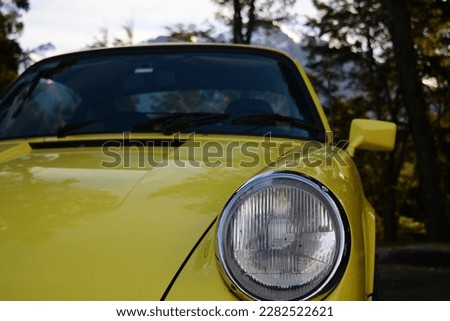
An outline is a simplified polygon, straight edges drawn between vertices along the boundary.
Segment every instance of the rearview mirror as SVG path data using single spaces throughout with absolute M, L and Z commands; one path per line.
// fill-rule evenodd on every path
M 354 156 L 355 149 L 361 149 L 377 151 L 392 151 L 395 145 L 396 131 L 397 127 L 395 123 L 383 121 L 364 119 L 354 119 L 351 124 L 349 142 L 347 149 L 347 152 L 352 156 Z

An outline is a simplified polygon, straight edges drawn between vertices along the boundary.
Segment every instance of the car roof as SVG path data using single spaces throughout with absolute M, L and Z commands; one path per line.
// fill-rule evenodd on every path
M 142 44 L 129 46 L 100 48 L 86 49 L 57 55 L 42 59 L 36 63 L 38 65 L 56 60 L 89 57 L 116 54 L 126 54 L 168 52 L 172 51 L 174 52 L 181 51 L 190 52 L 188 51 L 217 52 L 245 53 L 276 57 L 293 61 L 295 61 L 295 59 L 285 52 L 274 48 L 262 46 L 224 43 L 150 43 L 146 44 Z

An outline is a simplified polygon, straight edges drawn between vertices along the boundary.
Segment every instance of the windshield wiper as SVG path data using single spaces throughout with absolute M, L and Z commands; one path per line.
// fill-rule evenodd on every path
M 94 119 L 80 122 L 66 124 L 57 128 L 56 133 L 56 137 L 60 138 L 65 136 L 73 131 L 83 128 L 95 123 L 101 122 L 104 118 L 96 118 L 98 119 Z
M 114 115 L 107 117 L 102 117 L 73 123 L 69 123 L 58 128 L 57 127 L 56 133 L 57 137 L 63 137 L 72 132 L 96 123 L 106 122 L 117 119 L 133 117 L 134 116 L 158 115 L 161 117 L 152 118 L 136 124 L 132 127 L 132 131 L 142 132 L 157 127 L 161 127 L 161 131 L 165 134 L 170 134 L 184 129 L 188 127 L 216 122 L 228 118 L 228 114 L 202 113 L 176 113 L 154 112 L 145 113 L 139 112 L 132 112 L 128 113 L 123 113 Z
M 220 113 L 212 113 L 198 112 L 196 113 L 172 113 L 158 118 L 152 119 L 146 122 L 138 124 L 134 127 L 134 130 L 146 130 L 150 127 L 161 126 L 163 134 L 169 135 L 183 130 L 190 127 L 214 123 L 228 118 L 230 116 L 228 114 Z
M 284 123 L 294 127 L 314 132 L 320 134 L 324 132 L 323 129 L 310 124 L 302 120 L 289 117 L 273 113 L 275 114 L 259 114 L 235 118 L 230 122 L 234 125 L 246 124 L 250 125 L 255 124 L 255 125 L 275 123 L 274 122 Z
M 176 121 L 170 124 L 164 128 L 164 134 L 172 134 L 193 126 L 199 126 L 203 125 L 212 124 L 229 118 L 229 115 L 223 113 L 219 114 L 215 113 L 200 113 L 193 115 L 188 115 L 180 119 L 180 121 Z
M 106 122 L 111 120 L 130 117 L 135 116 L 158 115 L 167 115 L 167 113 L 160 113 L 152 112 L 148 113 L 136 112 L 130 112 L 128 113 L 121 113 L 106 117 L 101 117 L 87 120 L 73 123 L 69 123 L 57 128 L 56 133 L 57 137 L 63 137 L 72 132 L 83 128 L 96 123 Z

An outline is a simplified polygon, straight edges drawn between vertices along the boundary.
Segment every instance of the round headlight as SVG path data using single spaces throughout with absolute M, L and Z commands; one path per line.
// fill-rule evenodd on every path
M 261 300 L 302 300 L 307 299 L 329 288 L 345 256 L 346 227 L 337 204 L 328 190 L 311 180 L 297 174 L 282 172 L 273 172 L 255 177 L 238 190 L 225 207 L 219 221 L 217 246 L 219 258 L 226 276 L 243 295 L 249 298 Z

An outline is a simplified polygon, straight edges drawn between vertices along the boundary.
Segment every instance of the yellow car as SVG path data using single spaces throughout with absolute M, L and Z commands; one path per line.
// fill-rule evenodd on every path
M 210 45 L 169 44 L 95 50 L 62 55 L 42 60 L 26 70 L 2 97 L 0 104 L 0 300 L 370 300 L 373 294 L 375 234 L 375 213 L 364 196 L 359 175 L 352 160 L 356 148 L 386 151 L 394 148 L 395 124 L 359 119 L 353 121 L 348 145 L 344 150 L 332 144 L 332 134 L 324 112 L 300 64 L 283 52 L 266 48 L 232 45 Z

